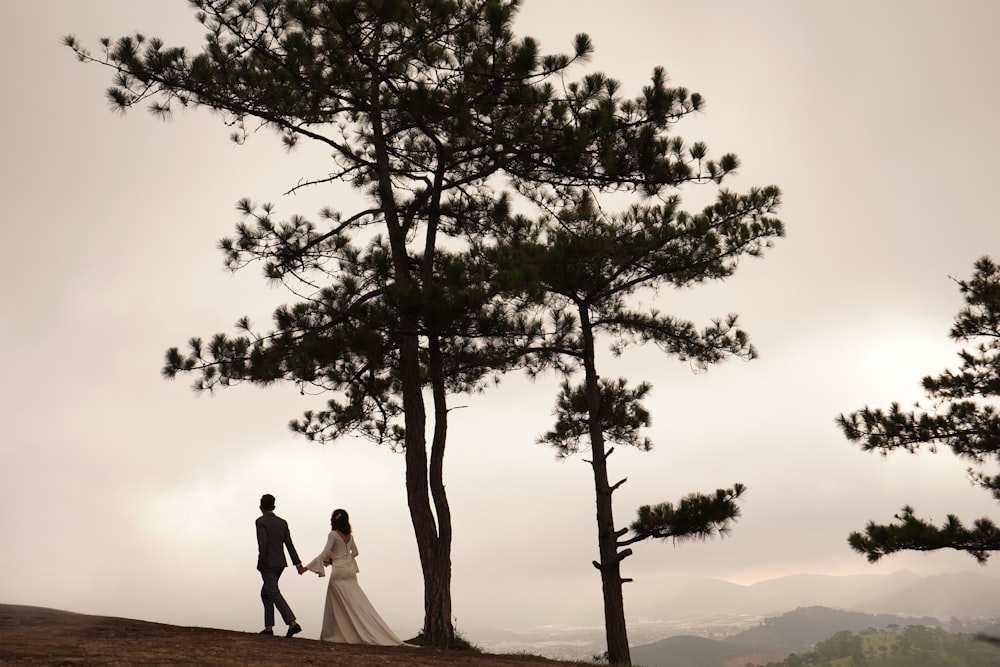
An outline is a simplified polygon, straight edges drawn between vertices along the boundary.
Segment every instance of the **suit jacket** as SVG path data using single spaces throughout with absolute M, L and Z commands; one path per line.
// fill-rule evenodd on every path
M 258 545 L 258 554 L 257 569 L 261 570 L 265 568 L 283 568 L 287 567 L 284 551 L 286 547 L 293 564 L 297 565 L 301 562 L 292 542 L 287 522 L 272 512 L 266 512 L 256 519 L 256 529 Z

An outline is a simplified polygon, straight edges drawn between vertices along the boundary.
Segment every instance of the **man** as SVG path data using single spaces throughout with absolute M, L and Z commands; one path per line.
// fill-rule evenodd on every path
M 291 539 L 287 522 L 274 514 L 275 498 L 270 494 L 264 494 L 260 500 L 261 516 L 256 519 L 256 529 L 258 545 L 258 555 L 257 568 L 262 577 L 261 599 L 263 603 L 265 628 L 260 634 L 273 635 L 274 617 L 275 606 L 288 626 L 286 637 L 292 637 L 302 630 L 289 606 L 283 597 L 278 587 L 278 581 L 287 563 L 284 552 L 286 546 L 293 563 L 301 574 L 304 570 Z

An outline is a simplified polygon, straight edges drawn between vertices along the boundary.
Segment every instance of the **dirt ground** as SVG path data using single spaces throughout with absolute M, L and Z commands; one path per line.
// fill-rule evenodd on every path
M 338 667 L 454 667 L 462 665 L 489 667 L 568 667 L 588 664 L 555 661 L 535 656 L 482 654 L 472 651 L 450 651 L 421 647 L 379 647 L 339 644 L 299 638 L 271 637 L 248 633 L 205 628 L 190 628 L 119 618 L 93 616 L 36 607 L 0 604 L 0 666 L 54 665 L 59 666 L 152 666 L 195 665 L 209 667 L 289 667 L 301 665 L 320 665 Z

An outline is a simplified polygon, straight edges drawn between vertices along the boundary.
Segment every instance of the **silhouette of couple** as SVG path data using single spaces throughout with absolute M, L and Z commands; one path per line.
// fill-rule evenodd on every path
M 355 558 L 358 554 L 347 511 L 336 509 L 331 516 L 331 528 L 323 552 L 304 566 L 294 547 L 287 522 L 274 514 L 275 498 L 270 494 L 264 494 L 260 501 L 261 516 L 256 519 L 258 550 L 257 568 L 262 578 L 261 598 L 264 606 L 264 629 L 260 634 L 273 635 L 276 607 L 287 627 L 286 637 L 292 637 L 303 630 L 280 591 L 278 581 L 287 564 L 285 553 L 286 549 L 299 574 L 311 571 L 322 577 L 326 577 L 326 567 L 332 567 L 327 589 L 320 640 L 357 644 L 398 645 L 402 643 L 378 614 L 357 581 L 358 568 Z

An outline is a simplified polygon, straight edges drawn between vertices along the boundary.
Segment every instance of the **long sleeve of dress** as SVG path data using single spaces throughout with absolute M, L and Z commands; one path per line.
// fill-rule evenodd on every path
M 320 577 L 326 577 L 325 565 L 329 563 L 324 563 L 324 555 L 322 552 L 304 566 L 306 569 L 315 573 Z
M 305 565 L 306 569 L 315 573 L 321 577 L 326 577 L 326 566 L 331 564 L 333 541 L 337 536 L 332 532 L 328 536 L 326 544 L 323 550 L 313 559 L 309 563 Z

